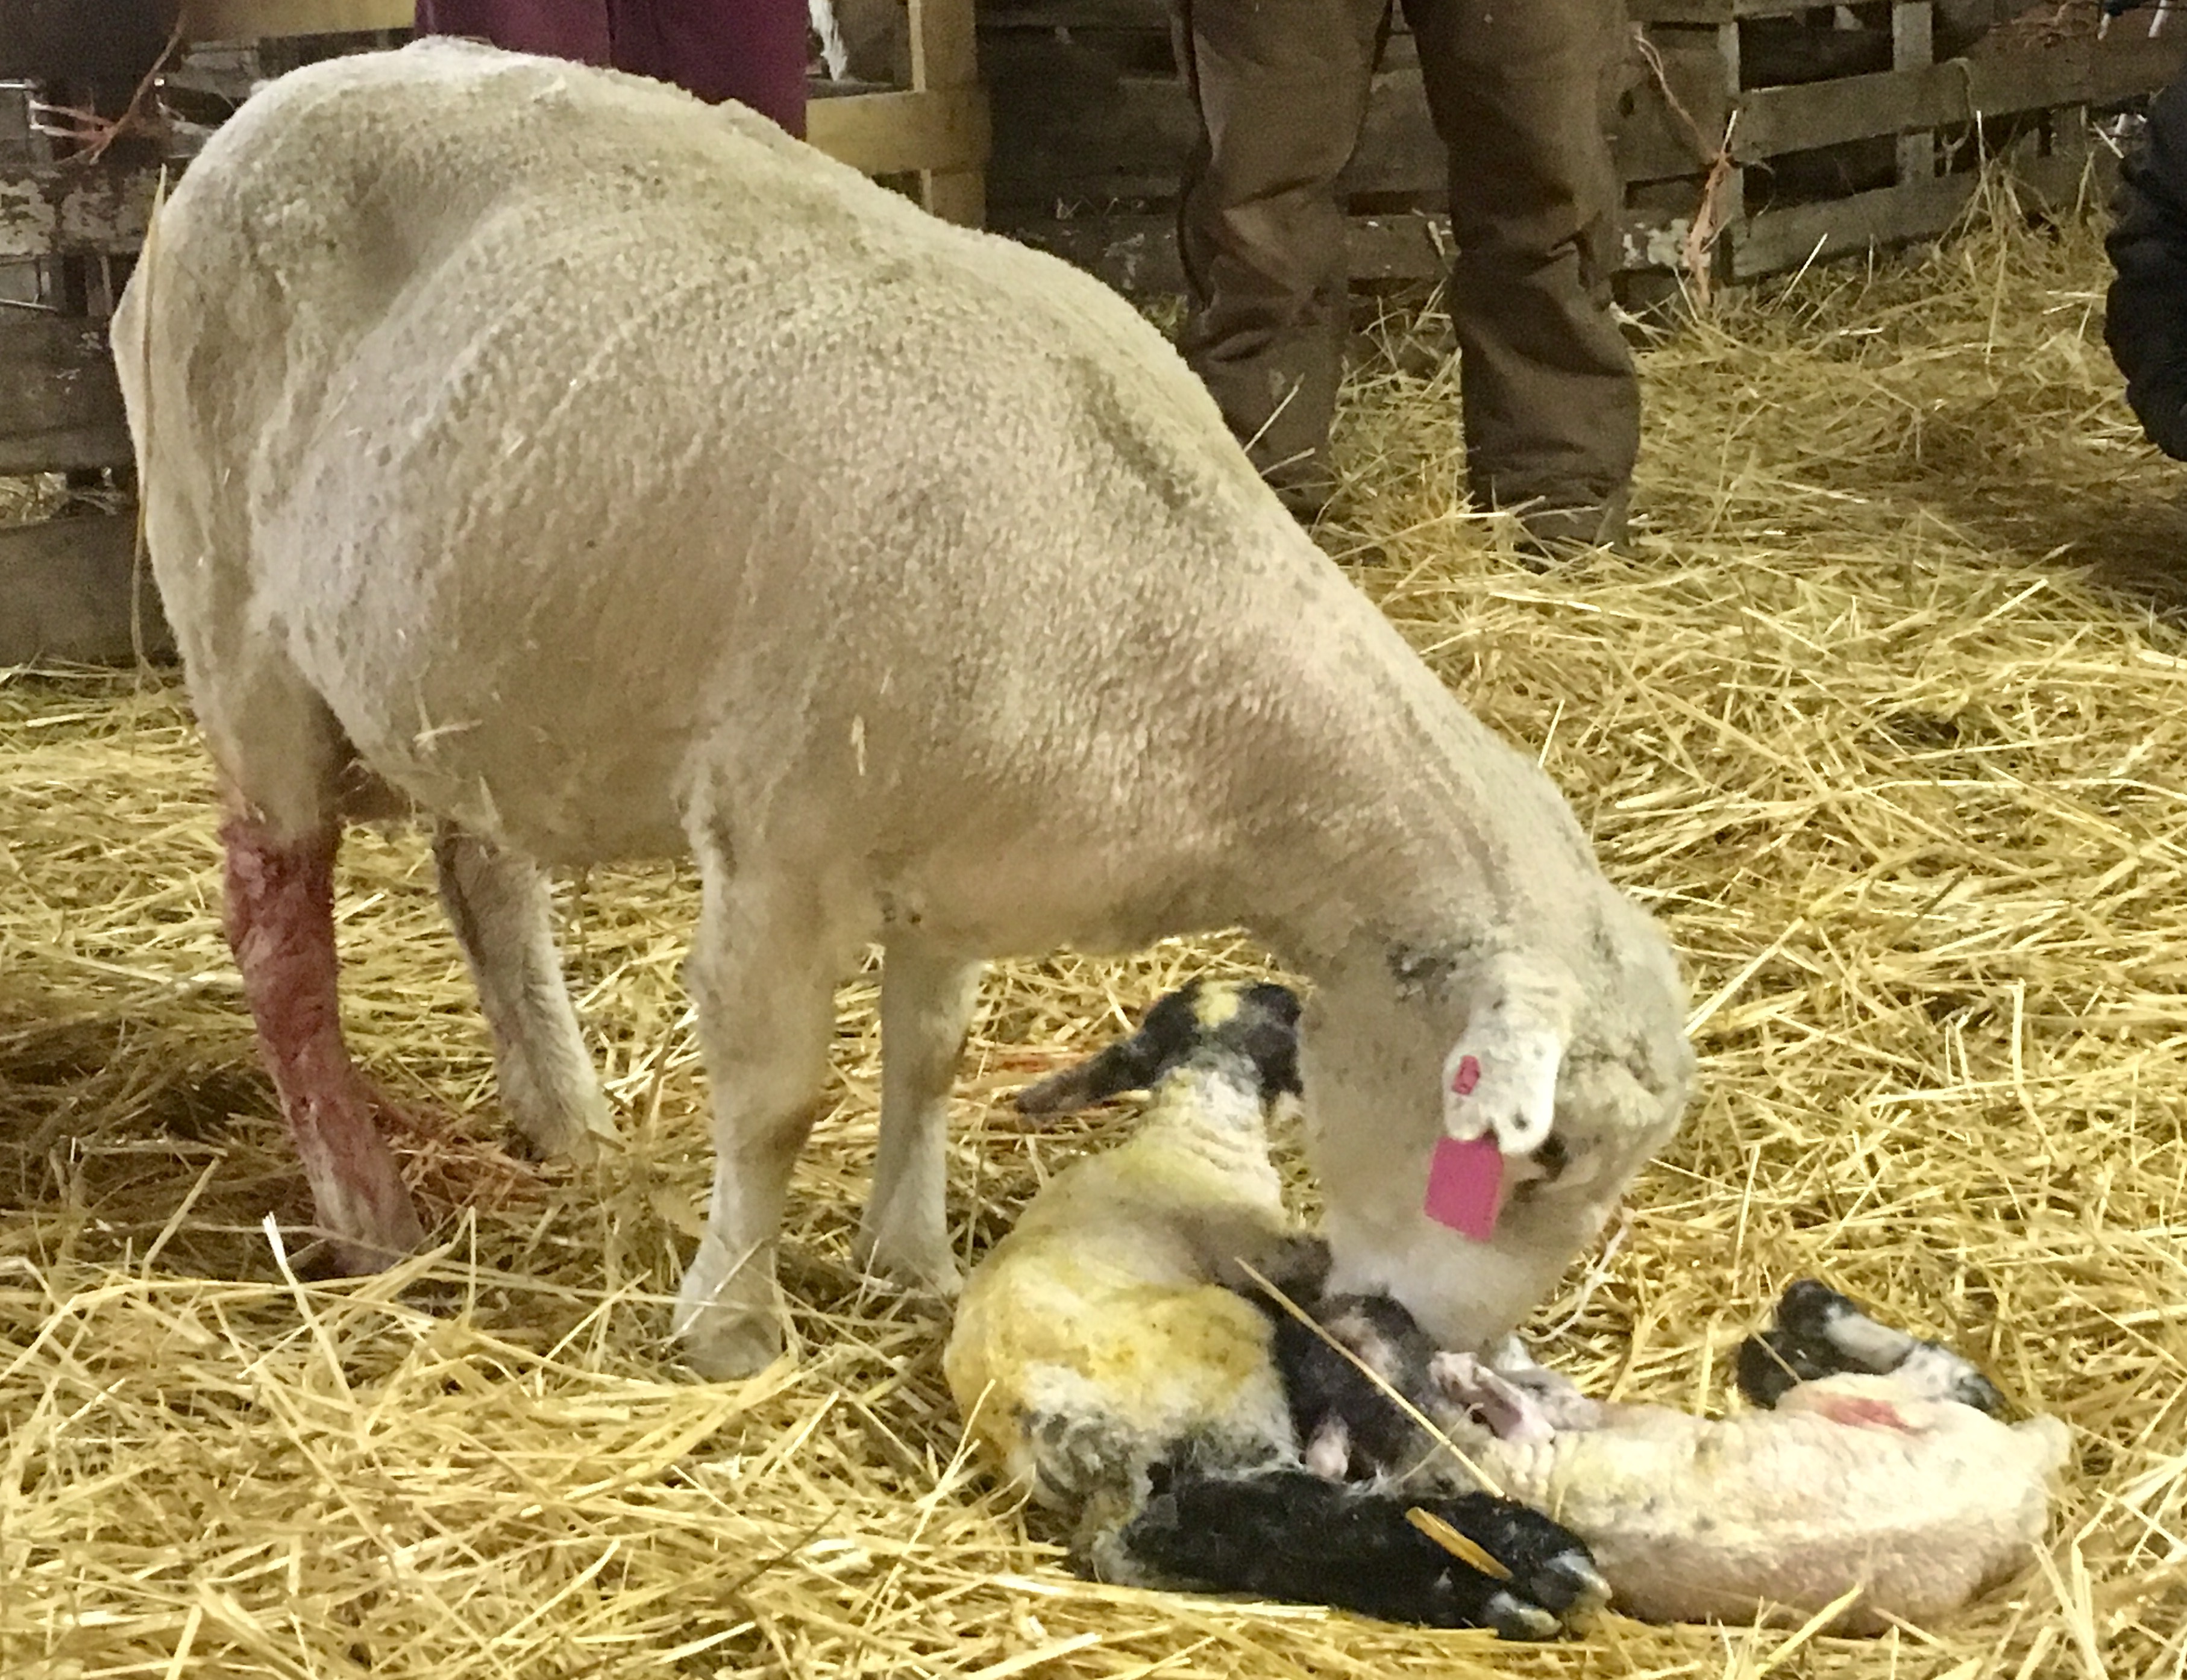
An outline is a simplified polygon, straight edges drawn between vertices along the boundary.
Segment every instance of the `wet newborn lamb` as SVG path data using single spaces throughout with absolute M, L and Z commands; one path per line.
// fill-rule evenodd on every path
M 1434 1354 L 1402 1307 L 1384 1297 L 1326 1301 L 1315 1315 L 1337 1340 L 1362 1357 L 1509 1493 L 1549 1513 L 1586 1542 L 1622 1610 L 1650 1620 L 1805 1621 L 1858 1587 L 1862 1596 L 1834 1621 L 1838 1632 L 1880 1632 L 1894 1617 L 1918 1623 L 1953 1610 L 2025 1565 L 2047 1526 L 2052 1480 L 2068 1456 L 2067 1430 L 2055 1418 L 2002 1423 L 2002 1396 L 1970 1363 L 1947 1350 L 1878 1323 L 1821 1284 L 1802 1281 L 1785 1291 L 1773 1329 L 1741 1346 L 1738 1382 L 1758 1409 L 1712 1420 L 1654 1405 L 1601 1405 L 1507 1349 L 1498 1368 L 1465 1354 Z M 1417 1426 L 1327 1342 L 1301 1329 L 1276 1345 L 1309 1459 L 1327 1472 L 1401 1475 L 1409 1486 L 1462 1477 Z
M 1152 1087 L 1149 1108 L 1127 1143 L 1073 1163 L 1049 1183 L 969 1279 L 945 1357 L 946 1374 L 968 1426 L 1038 1502 L 1074 1519 L 1077 1565 L 1111 1581 L 1202 1587 L 1344 1606 L 1389 1619 L 1545 1638 L 1601 1601 L 1603 1587 L 1582 1545 L 1536 1511 L 1477 1492 L 1397 1492 L 1321 1478 L 1302 1469 L 1267 1313 L 1230 1287 L 1252 1268 L 1310 1295 L 1326 1259 L 1286 1216 L 1264 1128 L 1270 1108 L 1297 1091 L 1294 1032 L 1297 1001 L 1279 986 L 1198 982 L 1158 1002 L 1134 1037 L 1022 1093 L 1019 1106 L 1032 1113 L 1059 1113 L 1129 1089 Z

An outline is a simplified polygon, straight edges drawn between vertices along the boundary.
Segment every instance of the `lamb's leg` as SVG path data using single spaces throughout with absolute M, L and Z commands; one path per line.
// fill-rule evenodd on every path
M 1428 1374 L 1440 1400 L 1447 1406 L 1470 1413 L 1500 1441 L 1535 1445 L 1552 1440 L 1560 1430 L 1592 1428 L 1600 1420 L 1600 1408 L 1573 1390 L 1566 1394 L 1553 1388 L 1540 1392 L 1530 1381 L 1511 1379 L 1470 1354 L 1442 1351 L 1431 1360 Z
M 775 1247 L 792 1170 L 818 1111 L 833 1020 L 833 988 L 840 956 L 812 896 L 775 882 L 731 876 L 725 858 L 701 849 L 702 913 L 686 975 L 697 1008 L 699 1037 L 712 1090 L 716 1166 L 706 1230 L 680 1289 L 673 1323 L 694 1368 L 715 1379 L 750 1375 L 766 1367 L 783 1349 L 784 1320 L 775 1281 Z
M 976 1003 L 981 967 L 908 941 L 896 941 L 886 948 L 881 997 L 882 1077 L 878 1150 L 871 1192 L 857 1237 L 857 1254 L 869 1269 L 950 1295 L 958 1288 L 959 1274 L 947 1239 L 945 1201 L 948 1097 Z
M 440 896 L 474 977 L 492 1040 L 501 1098 L 520 1132 L 541 1155 L 588 1156 L 616 1133 L 570 998 L 553 936 L 550 904 L 545 877 L 528 859 L 509 853 L 451 823 L 441 824 L 433 846 Z
M 261 816 L 238 811 L 221 831 L 226 854 L 225 930 L 238 963 L 261 1050 L 313 1194 L 319 1226 L 333 1239 L 335 1262 L 347 1271 L 377 1271 L 417 1246 L 424 1234 L 394 1160 L 376 1127 L 374 1099 L 351 1060 L 340 1026 L 332 898 L 332 869 L 340 830 L 332 819 L 292 839 Z
M 1775 1327 L 1742 1343 L 1735 1366 L 1738 1385 L 1749 1402 L 1764 1407 L 1774 1406 L 1794 1385 L 1841 1374 L 1857 1373 L 1894 1376 L 1916 1397 L 1955 1401 L 1995 1416 L 2006 1410 L 2002 1395 L 1971 1363 L 1944 1347 L 1873 1319 L 1846 1297 L 1809 1278 L 1790 1284 L 1779 1301 Z

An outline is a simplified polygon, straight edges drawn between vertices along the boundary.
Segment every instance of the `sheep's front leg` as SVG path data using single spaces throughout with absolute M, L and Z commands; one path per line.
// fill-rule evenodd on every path
M 833 992 L 839 954 L 812 895 L 729 876 L 725 861 L 701 852 L 702 913 L 686 974 L 695 1003 L 701 1048 L 711 1087 L 716 1164 L 706 1230 L 683 1283 L 672 1322 L 693 1368 L 712 1379 L 741 1377 L 761 1370 L 782 1351 L 784 1317 L 775 1280 L 775 1247 L 792 1170 L 818 1114 L 833 1021 Z
M 492 1042 L 500 1097 L 519 1131 L 542 1155 L 588 1157 L 616 1133 L 568 993 L 553 935 L 551 905 L 545 876 L 527 859 L 505 851 L 450 823 L 436 830 L 433 849 L 440 897 L 473 975 Z
M 261 1047 L 313 1195 L 318 1224 L 333 1239 L 335 1262 L 348 1272 L 382 1269 L 419 1245 L 424 1234 L 394 1159 L 377 1129 L 375 1098 L 350 1059 L 340 1024 L 331 877 L 340 832 L 332 823 L 294 839 L 284 838 L 262 819 L 238 813 L 225 823 L 225 931 L 238 963 Z
M 949 1093 L 977 1000 L 981 966 L 907 941 L 892 941 L 886 947 L 881 996 L 882 1081 L 878 1148 L 871 1192 L 857 1233 L 857 1254 L 869 1270 L 953 1295 L 960 1279 L 947 1239 L 945 1199 Z

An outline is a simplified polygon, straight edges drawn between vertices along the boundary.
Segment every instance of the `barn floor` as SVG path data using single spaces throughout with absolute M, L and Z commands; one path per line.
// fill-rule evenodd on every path
M 1624 1239 L 1543 1318 L 1551 1357 L 1605 1392 L 1721 1405 L 1728 1350 L 1786 1280 L 1816 1273 L 1977 1352 L 2012 1392 L 2071 1421 L 2080 1452 L 2054 1551 L 1965 1616 L 1872 1641 L 1605 1621 L 1588 1642 L 1531 1650 L 1318 1613 L 1088 1587 L 957 1453 L 934 1305 L 858 1286 L 846 1251 L 874 1140 L 873 993 L 848 991 L 836 1056 L 841 1096 L 801 1174 L 789 1265 L 806 1357 L 750 1385 L 700 1386 L 677 1375 L 662 1324 L 706 1172 L 698 1067 L 676 972 L 693 903 L 687 878 L 655 870 L 571 884 L 567 943 L 628 1145 L 597 1172 L 539 1172 L 504 1153 L 482 1035 L 415 837 L 359 834 L 345 854 L 348 1016 L 370 1067 L 425 1116 L 398 1142 L 444 1245 L 382 1279 L 313 1284 L 295 1226 L 306 1211 L 219 939 L 209 778 L 177 689 L 163 677 L 11 677 L 0 693 L 0 1669 L 14 1680 L 104 1676 L 1146 1676 L 2120 1677 L 2180 1672 L 2187 1616 L 2187 637 L 2154 611 L 2187 535 L 2186 475 L 2139 444 L 2100 340 L 2101 252 L 2087 228 L 2052 242 L 1992 228 L 1881 278 L 1815 273 L 1653 351 L 1639 555 L 1543 581 L 1514 568 L 1449 505 L 1455 431 L 1440 386 L 1396 370 L 1362 380 L 1346 424 L 1353 505 L 1326 538 L 1466 697 L 1543 758 L 1593 826 L 1609 867 L 1667 919 L 1690 961 L 1706 1090 L 1684 1136 L 1643 1182 Z M 1124 1121 L 1034 1130 L 992 1102 L 1192 969 L 1252 960 L 1222 943 L 1115 964 L 1021 964 L 994 977 L 963 1086 L 951 1196 L 965 1249 L 987 1242 L 1045 1172 Z

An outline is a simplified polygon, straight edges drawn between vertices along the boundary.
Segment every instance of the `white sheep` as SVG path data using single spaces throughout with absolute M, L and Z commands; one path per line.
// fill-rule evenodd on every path
M 114 325 L 153 565 L 227 800 L 228 920 L 245 987 L 325 1227 L 350 1265 L 382 1264 L 421 1232 L 337 1025 L 330 872 L 343 815 L 412 809 L 441 823 L 441 886 L 483 998 L 507 1106 L 543 1149 L 569 1149 L 608 1125 L 556 959 L 540 867 L 694 856 L 704 901 L 689 971 L 713 1096 L 717 1170 L 706 1227 L 675 1315 L 693 1364 L 714 1374 L 754 1370 L 782 1346 L 773 1244 L 824 1076 L 834 985 L 870 940 L 885 946 L 880 1148 L 860 1247 L 874 1267 L 946 1289 L 954 1278 L 942 1208 L 946 1098 L 984 958 L 1245 924 L 1318 986 L 1304 1048 L 1336 1270 L 1346 1287 L 1392 1289 L 1453 1346 L 1493 1337 L 1542 1299 L 1681 1114 L 1691 1071 L 1675 959 L 1656 926 L 1605 879 L 1573 816 L 1538 767 L 1481 727 L 1285 514 L 1159 333 L 1090 277 L 1000 239 L 947 226 L 748 115 L 616 74 L 441 39 L 307 67 L 259 92 L 204 149 L 160 213 Z M 1447 1133 L 1518 1182 L 1492 1242 L 1466 1242 L 1425 1212 L 1430 1156 Z
M 1199 981 L 1157 1002 L 1133 1037 L 1021 1095 L 1020 1109 L 1049 1114 L 1142 1087 L 1152 1095 L 1127 1142 L 1073 1162 L 1050 1179 L 968 1278 L 944 1357 L 945 1374 L 970 1431 L 1032 1499 L 1069 1519 L 1077 1565 L 1112 1582 L 1195 1585 L 1342 1605 L 1393 1619 L 1543 1638 L 1593 1607 L 1605 1593 L 1582 1546 L 1557 1525 L 1503 1499 L 1352 1488 L 1302 1469 L 1283 1372 L 1272 1353 L 1272 1318 L 1238 1289 L 1271 1273 L 1302 1292 L 1315 1289 L 1327 1261 L 1286 1214 L 1265 1133 L 1269 1110 L 1296 1092 L 1294 997 L 1279 986 Z M 1416 1525 L 1423 1507 L 1498 1560 L 1507 1582 L 1475 1567 Z
M 1839 1633 L 1877 1633 L 1895 1620 L 1926 1623 L 2026 1566 L 2048 1525 L 2055 1480 L 2070 1449 L 2066 1425 L 2048 1416 L 2006 1424 L 1998 1392 L 1959 1357 L 1875 1322 L 1821 1284 L 1803 1281 L 1785 1292 L 1774 1329 L 1742 1346 L 1740 1386 L 1760 1408 L 1711 1419 L 1653 1404 L 1598 1404 L 1507 1346 L 1495 1365 L 1465 1352 L 1420 1357 L 1420 1342 L 1388 1323 L 1403 1310 L 1381 1301 L 1372 1335 L 1358 1334 L 1362 1303 L 1325 1303 L 1317 1316 L 1443 1431 L 1469 1462 L 1462 1469 L 1398 1419 L 1396 1404 L 1369 1392 L 1352 1366 L 1309 1335 L 1292 1335 L 1274 1349 L 1313 1459 L 1330 1469 L 1397 1474 L 1407 1486 L 1471 1486 L 1477 1470 L 1507 1493 L 1551 1515 L 1585 1542 L 1621 1610 L 1651 1620 L 1797 1622 L 1837 1607 L 1830 1626 Z M 1340 1447 L 1380 1442 L 1347 1464 Z

